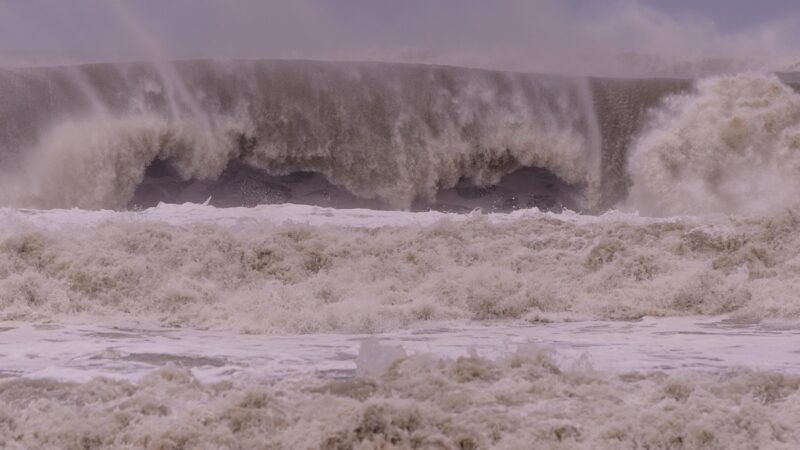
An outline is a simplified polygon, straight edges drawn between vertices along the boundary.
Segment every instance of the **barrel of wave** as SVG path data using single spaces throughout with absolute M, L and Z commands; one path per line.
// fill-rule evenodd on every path
M 669 215 L 721 213 L 732 214 L 759 214 L 781 208 L 796 202 L 800 191 L 800 95 L 773 75 L 745 73 L 733 76 L 717 77 L 700 80 L 692 92 L 669 97 L 653 112 L 648 124 L 634 143 L 629 153 L 629 168 L 632 184 L 626 206 L 645 214 L 665 216 Z

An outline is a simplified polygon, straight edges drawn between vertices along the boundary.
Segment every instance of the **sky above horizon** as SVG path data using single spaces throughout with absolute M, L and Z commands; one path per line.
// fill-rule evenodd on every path
M 621 54 L 659 55 L 674 61 L 694 61 L 711 58 L 733 58 L 776 67 L 788 67 L 800 59 L 800 4 L 794 0 L 560 0 L 506 0 L 491 2 L 476 0 L 412 0 L 400 1 L 348 0 L 235 0 L 231 1 L 197 0 L 0 0 L 0 65 L 14 65 L 161 58 L 195 58 L 284 57 L 382 60 L 442 63 L 525 70 L 612 71 Z

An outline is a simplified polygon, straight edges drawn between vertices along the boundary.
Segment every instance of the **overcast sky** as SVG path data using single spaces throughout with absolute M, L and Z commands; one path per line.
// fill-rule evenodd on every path
M 621 54 L 634 53 L 694 61 L 706 58 L 736 58 L 776 67 L 788 66 L 800 59 L 800 0 L 499 0 L 16 0 L 0 0 L 0 64 L 9 65 L 136 59 L 159 57 L 180 58 L 294 57 L 309 58 L 391 60 L 457 64 L 525 70 L 574 71 L 613 71 Z

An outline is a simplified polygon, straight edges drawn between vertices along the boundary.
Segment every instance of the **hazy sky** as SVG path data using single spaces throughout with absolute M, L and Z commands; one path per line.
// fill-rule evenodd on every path
M 614 71 L 620 55 L 628 52 L 691 61 L 707 58 L 735 58 L 781 68 L 800 60 L 800 2 L 794 0 L 501 0 L 39 0 L 0 0 L 0 64 L 8 65 L 139 59 L 160 55 L 175 58 L 200 57 L 287 57 L 419 61 L 529 70 Z

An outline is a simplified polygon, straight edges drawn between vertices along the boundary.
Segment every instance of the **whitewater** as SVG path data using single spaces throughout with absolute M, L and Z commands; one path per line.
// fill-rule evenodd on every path
M 800 352 L 795 343 L 800 331 L 800 98 L 794 74 L 743 73 L 699 79 L 623 79 L 561 76 L 410 64 L 280 60 L 196 61 L 169 64 L 121 63 L 0 70 L 0 443 L 9 448 L 796 448 L 800 443 Z

